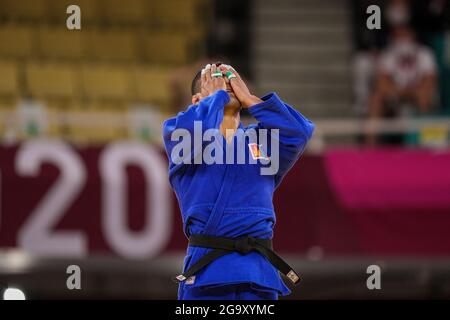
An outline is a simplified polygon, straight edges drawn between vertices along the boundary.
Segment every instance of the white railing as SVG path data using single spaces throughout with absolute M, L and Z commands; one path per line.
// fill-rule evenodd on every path
M 424 130 L 432 130 L 437 131 L 443 134 L 450 132 L 450 117 L 433 117 L 431 118 L 404 118 L 388 120 L 371 121 L 354 118 L 336 119 L 312 119 L 316 126 L 311 149 L 315 150 L 319 150 L 328 145 L 327 138 L 337 138 L 354 137 L 371 133 L 375 134 L 398 133 L 409 133 L 420 132 Z M 100 131 L 102 128 L 127 129 L 130 125 L 129 117 L 117 113 L 70 111 L 48 112 L 47 123 L 48 126 L 67 126 L 76 127 L 81 130 L 84 128 L 98 128 Z M 3 127 L 3 134 L 7 129 L 20 132 L 20 122 L 19 117 L 15 111 L 4 111 L 0 110 L 0 127 Z M 170 116 L 168 115 L 158 115 L 158 121 Z
M 355 119 L 343 119 L 321 120 L 316 120 L 315 123 L 317 127 L 315 134 L 323 136 L 341 136 L 363 134 L 370 132 L 377 134 L 386 133 L 405 133 L 416 132 L 428 128 L 438 128 L 444 130 L 450 130 L 450 117 L 443 117 L 441 118 L 406 118 L 387 120 L 379 120 L 379 121 Z

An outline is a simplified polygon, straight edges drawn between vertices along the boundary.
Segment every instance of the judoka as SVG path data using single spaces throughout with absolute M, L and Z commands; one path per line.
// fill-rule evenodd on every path
M 274 300 L 291 292 L 282 280 L 280 273 L 295 285 L 300 281 L 300 277 L 272 248 L 273 229 L 276 219 L 272 200 L 274 191 L 280 184 L 284 176 L 300 157 L 313 133 L 314 125 L 299 112 L 282 101 L 276 93 L 270 93 L 260 98 L 252 94 L 238 72 L 231 66 L 219 63 L 209 64 L 197 73 L 192 83 L 192 105 L 183 112 L 163 122 L 163 136 L 169 163 L 169 179 L 177 197 L 182 215 L 184 232 L 189 241 L 182 274 L 173 278 L 179 284 L 178 295 L 179 300 L 211 299 L 232 300 L 256 300 L 263 299 Z M 240 120 L 240 112 L 243 107 L 256 119 L 257 123 L 244 127 Z M 268 172 L 263 172 L 275 161 L 279 162 Z M 199 142 L 197 138 L 199 127 L 203 137 Z M 214 162 L 204 158 L 205 154 L 214 157 Z M 180 147 L 180 143 L 186 146 L 186 141 L 190 142 L 190 148 Z

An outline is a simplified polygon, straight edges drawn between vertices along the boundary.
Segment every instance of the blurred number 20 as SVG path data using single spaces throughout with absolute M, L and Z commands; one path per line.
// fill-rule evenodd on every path
M 105 238 L 112 249 L 118 254 L 126 258 L 148 258 L 158 253 L 169 240 L 171 228 L 171 216 L 169 210 L 169 194 L 167 180 L 165 176 L 165 165 L 157 153 L 151 146 L 137 143 L 126 142 L 112 144 L 106 147 L 100 156 L 99 164 L 102 181 L 102 228 Z M 85 186 L 87 179 L 87 173 L 80 156 L 62 141 L 40 140 L 27 142 L 19 149 L 16 159 L 16 169 L 19 175 L 28 176 L 37 176 L 43 163 L 52 163 L 60 170 L 60 176 L 36 206 L 18 233 L 18 244 L 26 250 L 36 255 L 82 257 L 88 255 L 87 236 L 83 231 L 56 231 L 52 230 L 76 199 Z M 131 233 L 126 226 L 126 183 L 125 166 L 129 164 L 135 164 L 143 169 L 147 184 L 153 185 L 146 194 L 147 207 L 146 211 L 147 225 L 142 232 Z

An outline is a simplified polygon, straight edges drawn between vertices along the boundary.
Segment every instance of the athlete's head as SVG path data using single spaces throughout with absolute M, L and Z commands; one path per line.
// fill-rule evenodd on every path
M 202 70 L 199 70 L 196 74 L 193 80 L 191 85 L 192 103 L 195 104 L 202 100 L 202 99 L 206 98 L 206 94 L 202 90 L 202 79 L 201 74 Z M 225 106 L 226 108 L 237 109 L 241 107 L 241 102 L 239 101 L 234 93 L 229 80 L 224 74 L 224 79 L 226 83 L 226 90 L 230 97 L 229 103 Z M 216 62 L 212 64 L 214 64 L 218 67 L 222 65 L 222 62 Z

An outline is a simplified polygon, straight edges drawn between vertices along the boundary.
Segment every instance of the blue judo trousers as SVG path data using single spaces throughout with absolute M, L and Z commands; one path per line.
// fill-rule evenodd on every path
M 165 121 L 163 125 L 163 135 L 165 147 L 169 160 L 169 180 L 178 200 L 182 215 L 184 232 L 187 237 L 191 235 L 206 235 L 235 238 L 245 236 L 271 240 L 276 219 L 272 200 L 273 193 L 289 170 L 299 158 L 314 130 L 314 125 L 300 113 L 282 101 L 275 92 L 260 98 L 264 101 L 247 109 L 258 122 L 246 127 L 239 125 L 240 132 L 246 132 L 251 129 L 258 132 L 262 129 L 278 129 L 277 139 L 278 143 L 279 169 L 272 175 L 261 175 L 261 168 L 268 165 L 262 161 L 239 163 L 239 161 L 219 163 L 208 163 L 194 161 L 208 145 L 223 138 L 222 146 L 228 145 L 222 135 L 195 147 L 194 136 L 195 123 L 200 120 L 202 133 L 211 128 L 218 131 L 223 118 L 224 107 L 229 101 L 228 92 L 220 90 L 175 116 Z M 291 292 L 282 280 L 278 271 L 264 256 L 257 252 L 253 251 L 246 254 L 232 252 L 218 258 L 187 280 L 179 284 L 178 299 L 277 299 L 279 295 L 286 295 Z M 190 267 L 211 249 L 188 245 L 183 271 Z M 253 155 L 247 137 L 232 145 L 235 157 L 240 144 L 244 143 L 245 157 L 249 159 Z M 194 147 L 187 152 L 174 152 L 181 141 L 180 136 L 192 138 L 190 142 Z M 270 146 L 266 146 L 266 150 L 261 150 L 270 158 L 273 152 Z M 230 151 L 226 146 L 222 148 L 224 159 Z M 189 135 L 175 134 L 179 128 L 178 133 L 189 133 Z

